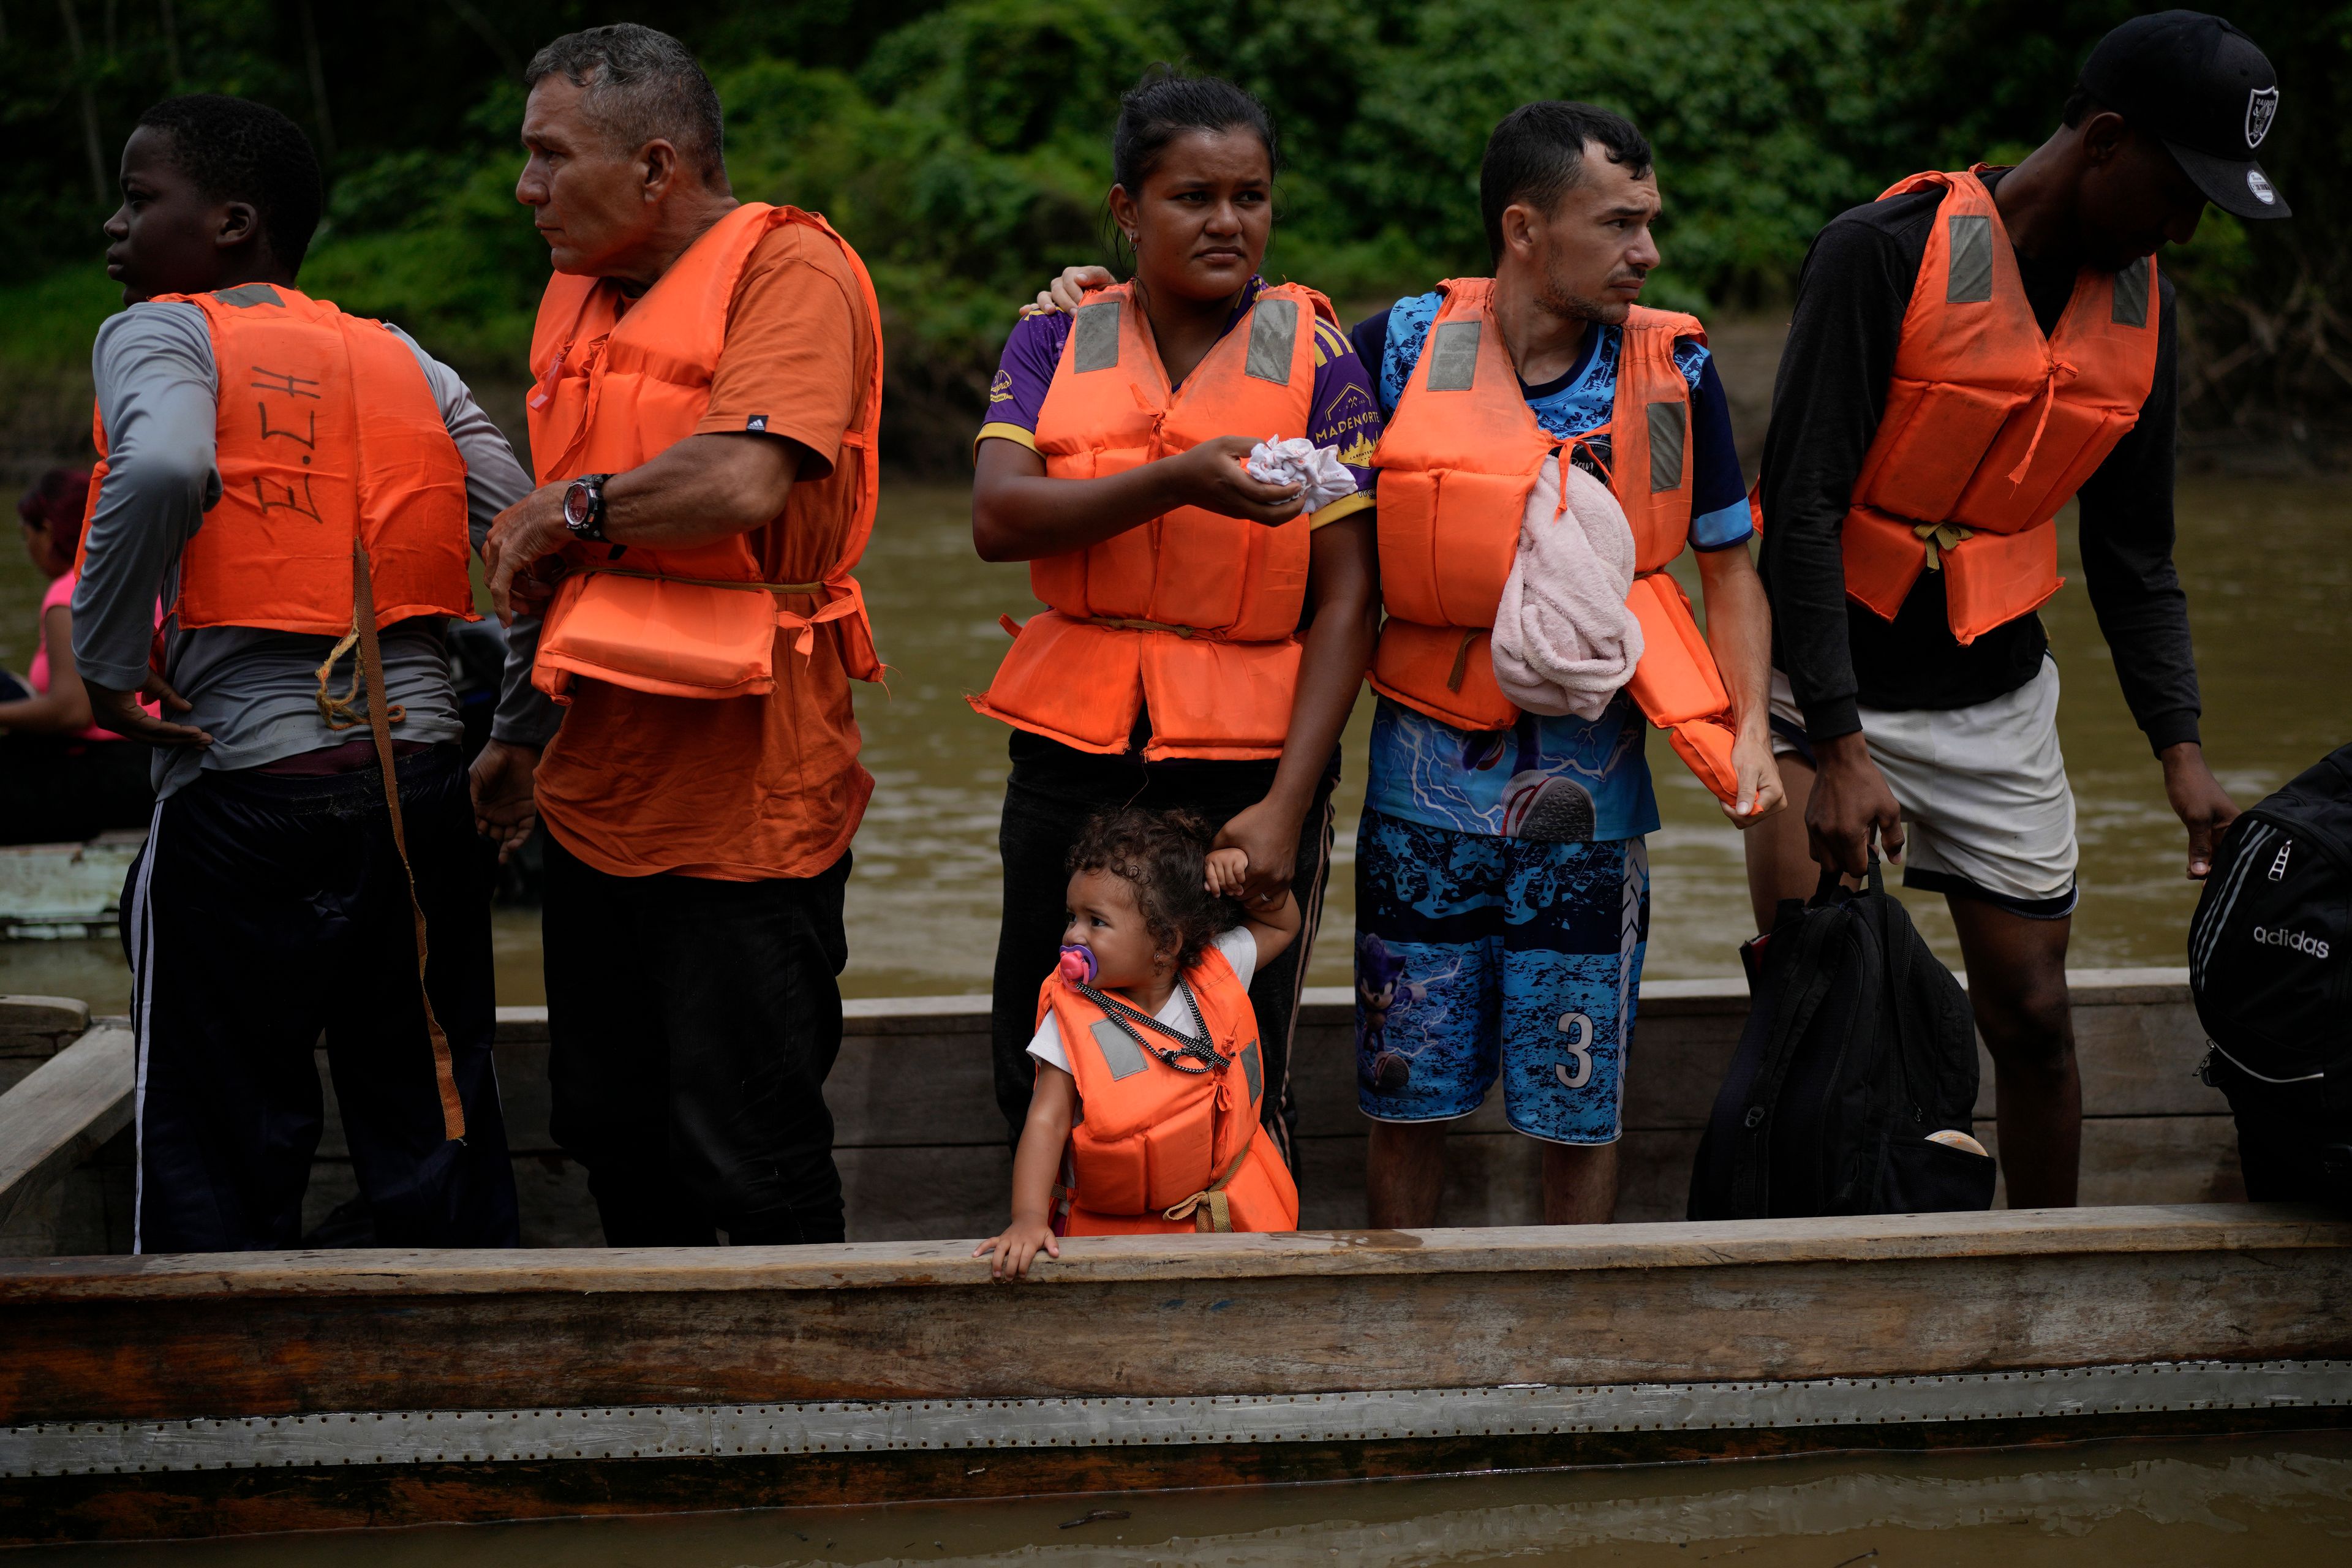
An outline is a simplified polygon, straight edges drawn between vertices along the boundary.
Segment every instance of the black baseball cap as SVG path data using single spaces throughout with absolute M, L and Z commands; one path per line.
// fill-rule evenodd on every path
M 2219 16 L 2178 8 L 2135 18 L 2112 30 L 2094 47 L 2079 76 L 2083 89 L 2135 127 L 2163 141 L 2189 177 L 2216 206 L 2243 218 L 2287 218 L 2292 211 L 2255 160 L 2255 153 L 2273 125 L 2279 103 L 2276 72 L 2249 37 Z

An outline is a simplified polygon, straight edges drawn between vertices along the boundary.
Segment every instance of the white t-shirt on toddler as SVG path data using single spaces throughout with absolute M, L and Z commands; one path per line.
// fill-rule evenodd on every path
M 1217 936 L 1212 946 L 1224 957 L 1244 988 L 1254 974 L 1257 954 L 1255 939 L 1244 924 Z M 1029 1055 L 1066 1072 L 1072 1070 L 1055 1017 L 1049 1011 L 1027 1049 Z M 1189 1037 L 1192 1020 L 1180 988 L 1176 989 L 1156 1016 L 1160 1022 Z

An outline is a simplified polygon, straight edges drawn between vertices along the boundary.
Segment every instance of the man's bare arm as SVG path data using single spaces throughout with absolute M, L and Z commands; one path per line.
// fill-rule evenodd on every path
M 604 486 L 606 537 L 613 544 L 682 548 L 716 542 L 763 525 L 781 514 L 808 449 L 782 437 L 719 433 L 686 437 L 638 468 L 614 475 Z M 562 512 L 571 480 L 545 484 L 499 515 L 482 551 L 492 598 L 503 621 L 544 601 L 548 590 L 523 574 L 572 541 Z
M 1697 552 L 1708 643 L 1733 703 L 1737 728 L 1734 760 L 1738 776 L 1738 801 L 1725 811 L 1737 826 L 1747 827 L 1782 808 L 1786 799 L 1769 741 L 1770 614 L 1768 597 L 1746 545 Z

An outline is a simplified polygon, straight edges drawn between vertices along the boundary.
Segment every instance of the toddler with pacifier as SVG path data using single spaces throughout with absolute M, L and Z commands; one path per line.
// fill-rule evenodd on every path
M 1014 1162 L 1011 1226 L 976 1250 L 998 1279 L 1020 1279 L 1039 1249 L 1057 1258 L 1059 1236 L 1287 1230 L 1298 1223 L 1296 1184 L 1270 1139 L 1259 1136 L 1265 1076 L 1247 984 L 1258 966 L 1281 955 L 1299 932 L 1302 914 L 1288 889 L 1246 908 L 1235 900 L 1248 868 L 1242 849 L 1212 850 L 1213 829 L 1195 814 L 1128 808 L 1101 813 L 1088 823 L 1070 854 L 1066 926 L 1059 967 L 1041 985 L 1034 1037 L 1035 1089 Z

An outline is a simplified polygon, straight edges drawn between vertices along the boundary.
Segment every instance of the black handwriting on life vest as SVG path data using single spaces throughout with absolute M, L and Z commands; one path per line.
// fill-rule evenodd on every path
M 308 430 L 307 436 L 289 424 L 273 427 L 270 422 L 268 405 L 264 402 L 257 404 L 261 438 L 282 437 L 316 451 L 316 410 L 299 410 Z M 303 459 L 307 465 L 311 459 L 306 455 Z
M 255 364 L 250 369 L 253 379 L 251 385 L 255 389 L 318 400 L 323 396 L 318 389 L 322 384 L 318 379 L 299 377 L 285 372 L 274 371 Z
M 299 458 L 305 468 L 312 464 L 316 447 L 317 409 L 280 410 L 278 424 L 273 426 L 269 402 L 265 399 L 256 401 L 261 438 L 283 437 L 309 449 Z M 257 365 L 249 366 L 252 389 L 316 402 L 322 400 L 321 381 Z M 261 509 L 266 512 L 272 504 L 291 505 L 291 501 L 273 502 L 264 501 Z M 308 508 L 297 506 L 294 510 L 309 511 Z
M 276 509 L 290 510 L 317 522 L 323 522 L 311 492 L 310 476 L 306 474 L 299 478 L 299 495 L 295 486 L 284 483 L 274 484 L 257 475 L 254 479 L 257 506 L 264 515 Z

